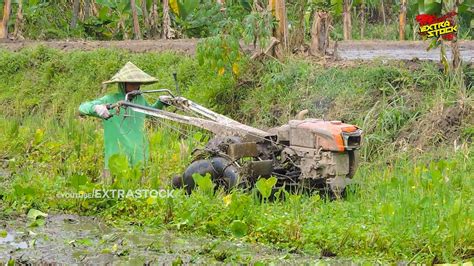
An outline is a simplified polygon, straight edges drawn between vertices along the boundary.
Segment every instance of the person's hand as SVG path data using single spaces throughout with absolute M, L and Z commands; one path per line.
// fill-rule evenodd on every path
M 105 119 L 107 119 L 111 117 L 112 116 L 109 112 L 106 105 L 95 105 L 94 107 L 94 111 L 101 117 Z

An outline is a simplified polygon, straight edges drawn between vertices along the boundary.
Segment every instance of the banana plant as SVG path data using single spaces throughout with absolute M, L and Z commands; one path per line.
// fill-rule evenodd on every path
M 171 18 L 177 30 L 186 37 L 205 37 L 209 36 L 219 27 L 219 23 L 224 20 L 224 15 L 221 11 L 222 6 L 216 2 L 218 1 L 210 0 L 170 0 L 169 4 L 172 11 Z
M 91 18 L 91 21 L 87 21 L 88 26 L 106 26 L 108 29 L 108 33 L 104 33 L 110 37 L 121 35 L 122 38 L 127 39 L 132 33 L 132 25 L 131 21 L 132 13 L 131 5 L 129 0 L 96 0 L 96 3 L 100 6 L 97 18 Z M 137 15 L 142 16 L 141 9 L 138 2 L 136 3 Z

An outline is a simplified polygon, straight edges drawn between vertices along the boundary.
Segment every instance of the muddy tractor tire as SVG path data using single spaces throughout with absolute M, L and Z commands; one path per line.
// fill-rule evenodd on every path
M 182 176 L 177 176 L 174 178 L 172 183 L 174 188 L 184 188 L 189 195 L 195 187 L 195 183 L 193 178 L 193 174 L 199 174 L 204 176 L 208 173 L 211 177 L 212 181 L 216 184 L 216 188 L 223 187 L 226 191 L 230 191 L 232 188 L 236 187 L 239 183 L 239 177 L 238 173 L 237 168 L 232 162 L 224 158 L 220 157 L 212 157 L 214 158 L 199 160 L 195 161 L 187 167 Z

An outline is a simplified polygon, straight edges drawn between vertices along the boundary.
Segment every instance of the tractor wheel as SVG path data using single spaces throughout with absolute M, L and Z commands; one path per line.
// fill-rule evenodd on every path
M 173 179 L 173 186 L 179 188 L 184 187 L 189 195 L 195 187 L 195 183 L 193 178 L 193 174 L 199 174 L 203 176 L 210 174 L 212 181 L 217 185 L 216 188 L 221 187 L 225 188 L 228 192 L 239 184 L 239 177 L 237 167 L 228 160 L 224 158 L 220 157 L 214 157 L 209 159 L 203 160 L 198 160 L 189 165 L 184 172 L 182 176 L 178 176 Z

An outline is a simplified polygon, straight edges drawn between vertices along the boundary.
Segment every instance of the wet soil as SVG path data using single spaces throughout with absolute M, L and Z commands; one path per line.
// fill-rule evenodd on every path
M 338 49 L 340 58 L 344 60 L 354 60 L 358 59 L 365 60 L 377 59 L 378 58 L 385 59 L 408 60 L 414 60 L 412 59 L 439 61 L 440 59 L 440 48 L 434 49 L 427 51 L 429 44 L 427 40 L 426 42 L 420 41 L 353 41 L 345 42 L 343 41 L 338 43 Z M 459 41 L 459 45 L 461 56 L 463 61 L 472 63 L 474 60 L 474 41 Z M 451 60 L 451 48 L 448 46 L 446 50 L 448 59 Z
M 115 48 L 128 50 L 134 52 L 155 52 L 172 51 L 192 55 L 195 53 L 195 49 L 199 39 L 180 39 L 176 40 L 147 40 L 105 41 L 83 41 L 79 40 L 63 41 L 6 41 L 0 42 L 0 48 L 8 49 L 13 51 L 17 51 L 27 47 L 42 45 L 62 50 L 92 50 L 100 48 Z M 413 60 L 414 59 L 439 61 L 440 57 L 440 53 L 439 48 L 428 51 L 426 50 L 429 45 L 427 41 L 381 41 L 372 40 L 368 41 L 339 41 L 337 53 L 340 59 L 345 60 L 371 60 L 379 58 L 382 59 Z M 460 52 L 463 61 L 472 63 L 474 59 L 474 41 L 459 41 Z M 252 46 L 241 44 L 244 49 L 251 53 L 253 49 Z M 331 42 L 328 52 L 332 54 L 335 43 Z M 447 54 L 449 61 L 451 58 L 451 52 L 449 47 L 447 47 Z
M 318 261 L 323 262 L 327 259 L 312 256 L 302 255 L 269 248 L 261 245 L 245 243 L 237 239 L 229 240 L 216 239 L 208 237 L 191 235 L 183 235 L 178 232 L 155 228 L 148 228 L 129 226 L 125 228 L 118 228 L 107 225 L 98 218 L 63 214 L 47 216 L 45 225 L 33 227 L 28 226 L 28 221 L 22 217 L 10 221 L 0 220 L 0 263 L 5 265 L 10 260 L 23 264 L 131 264 L 135 265 L 146 264 L 158 264 L 162 265 L 195 263 L 200 264 L 274 262 L 280 264 L 300 264 Z

